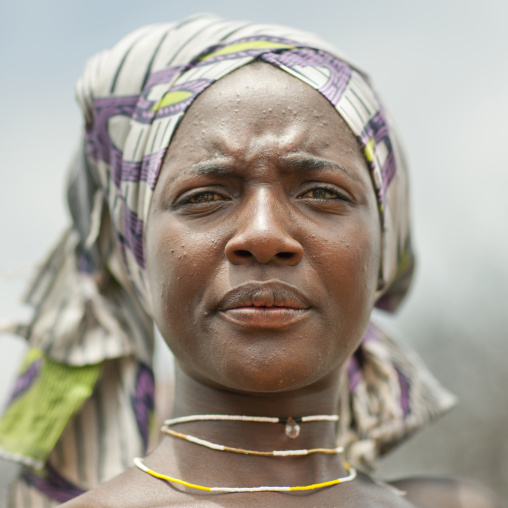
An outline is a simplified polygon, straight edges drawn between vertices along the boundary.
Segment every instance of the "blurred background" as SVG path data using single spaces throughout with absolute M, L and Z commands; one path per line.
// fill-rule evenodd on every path
M 414 347 L 441 382 L 461 399 L 457 408 L 382 461 L 379 470 L 387 478 L 421 473 L 457 475 L 472 478 L 490 487 L 502 500 L 508 500 L 508 173 L 507 169 L 508 107 L 508 2 L 504 0 L 429 0 L 420 3 L 404 0 L 306 1 L 200 1 L 60 0 L 1 2 L 0 77 L 0 322 L 22 318 L 28 313 L 18 302 L 34 266 L 57 239 L 68 220 L 64 199 L 65 171 L 79 137 L 82 123 L 72 90 L 87 58 L 143 24 L 177 20 L 197 12 L 212 12 L 227 18 L 286 24 L 317 33 L 343 51 L 351 60 L 369 73 L 402 132 L 412 169 L 413 224 L 418 266 L 414 287 L 401 311 L 395 317 L 377 316 L 396 338 Z M 4 404 L 25 347 L 21 339 L 6 335 L 0 337 L 0 406 Z M 0 461 L 0 495 L 17 466 Z M 156 365 L 163 365 L 169 355 L 159 346 Z

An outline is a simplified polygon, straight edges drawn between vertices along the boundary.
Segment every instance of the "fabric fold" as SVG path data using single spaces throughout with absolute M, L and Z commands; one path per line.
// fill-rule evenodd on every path
M 91 396 L 100 374 L 101 364 L 75 367 L 55 362 L 33 347 L 27 353 L 6 410 L 0 422 L 0 456 L 40 469 L 44 466 L 47 458 L 61 436 L 69 421 Z

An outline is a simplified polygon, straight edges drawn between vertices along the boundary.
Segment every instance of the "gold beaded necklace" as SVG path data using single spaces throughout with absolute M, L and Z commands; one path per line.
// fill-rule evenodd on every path
M 193 415 L 166 420 L 161 430 L 168 435 L 186 440 L 211 449 L 219 451 L 238 453 L 247 455 L 284 457 L 309 455 L 314 453 L 335 454 L 343 452 L 343 447 L 329 449 L 325 448 L 290 450 L 259 451 L 230 447 L 210 442 L 191 435 L 173 431 L 169 427 L 177 424 L 198 421 L 235 421 L 269 423 L 285 423 L 285 432 L 288 437 L 295 438 L 299 435 L 300 431 L 299 423 L 318 421 L 338 421 L 338 415 L 315 415 L 293 418 L 263 417 L 235 415 Z M 211 487 L 195 484 L 159 473 L 147 467 L 139 457 L 133 460 L 135 466 L 151 476 L 173 483 L 199 490 L 217 493 L 278 492 L 308 491 L 352 481 L 357 475 L 356 470 L 345 461 L 342 462 L 348 474 L 347 476 L 320 483 L 301 486 L 270 486 L 248 487 Z

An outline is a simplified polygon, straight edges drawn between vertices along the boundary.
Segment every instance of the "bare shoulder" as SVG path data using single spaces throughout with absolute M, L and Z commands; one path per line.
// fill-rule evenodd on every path
M 240 505 L 244 508 L 257 508 L 264 506 L 287 508 L 306 508 L 310 506 L 350 508 L 414 508 L 414 505 L 402 497 L 396 496 L 390 488 L 377 485 L 367 476 L 360 474 L 355 482 L 317 491 L 311 495 L 296 495 L 288 494 L 282 496 L 278 493 L 265 492 L 254 494 L 214 494 L 213 496 L 190 493 L 183 493 L 162 482 L 147 475 L 140 475 L 138 469 L 130 469 L 112 480 L 62 505 L 63 508 L 154 508 L 171 507 L 186 508 L 190 507 L 215 508 L 236 508 Z
M 311 506 L 350 508 L 415 508 L 403 497 L 395 496 L 390 488 L 377 486 L 369 477 L 360 474 L 356 483 L 346 484 L 318 491 L 312 494 L 299 495 L 287 494 L 282 496 L 278 493 L 265 492 L 253 494 L 215 494 L 211 496 L 189 493 L 174 490 L 165 483 L 148 476 L 139 475 L 137 470 L 131 469 L 110 481 L 64 504 L 61 508 L 157 508 L 170 507 L 187 508 L 191 507 L 214 508 L 257 508 L 264 506 L 287 508 L 307 508 Z
M 113 479 L 82 495 L 62 505 L 63 508 L 137 508 L 141 507 L 148 508 L 153 508 L 165 505 L 161 500 L 161 496 L 159 492 L 158 483 L 147 485 L 146 480 L 144 475 L 140 474 L 138 470 L 131 468 Z
M 503 505 L 486 489 L 470 481 L 452 478 L 438 477 L 416 477 L 401 480 L 390 483 L 395 487 L 406 492 L 406 499 L 419 508 L 434 508 L 438 507 L 453 508 L 503 508 Z
M 504 508 L 488 491 L 468 481 L 446 478 L 434 478 L 424 477 L 403 479 L 390 484 L 406 492 L 406 496 L 401 497 L 394 495 L 393 491 L 375 484 L 367 477 L 359 475 L 357 483 L 345 484 L 340 491 L 333 489 L 323 490 L 322 495 L 317 494 L 312 500 L 312 506 L 340 506 L 346 508 L 372 507 L 409 508 Z M 170 488 L 165 482 L 157 481 L 135 469 L 130 469 L 121 475 L 91 491 L 63 505 L 63 508 L 156 508 L 171 506 L 186 507 L 190 506 L 217 507 L 243 506 L 249 508 L 256 506 L 289 506 L 296 508 L 309 506 L 310 497 L 293 497 L 289 499 L 283 499 L 278 496 L 276 500 L 266 492 L 256 497 L 241 497 L 214 496 L 213 500 L 206 497 L 184 494 Z

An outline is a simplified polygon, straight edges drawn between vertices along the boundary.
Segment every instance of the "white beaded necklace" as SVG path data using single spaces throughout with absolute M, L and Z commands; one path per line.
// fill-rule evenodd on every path
M 172 431 L 169 427 L 179 424 L 197 421 L 236 421 L 266 423 L 280 423 L 285 424 L 285 434 L 292 439 L 298 437 L 300 430 L 298 423 L 321 421 L 328 421 L 335 422 L 339 419 L 338 415 L 315 415 L 300 417 L 264 417 L 254 416 L 206 414 L 204 415 L 192 415 L 165 420 L 162 431 L 168 434 L 215 450 L 238 453 L 249 455 L 285 457 L 307 455 L 314 453 L 320 453 L 337 454 L 343 451 L 342 447 L 330 449 L 320 448 L 315 449 L 260 451 L 248 450 L 224 446 L 189 435 Z M 248 487 L 211 487 L 195 484 L 159 473 L 147 467 L 140 458 L 133 459 L 134 465 L 144 472 L 154 477 L 195 489 L 217 493 L 280 492 L 308 491 L 352 481 L 357 477 L 356 470 L 344 460 L 343 465 L 348 472 L 347 476 L 320 483 L 301 486 L 270 486 Z
M 300 417 L 266 417 L 256 416 L 234 415 L 206 414 L 201 415 L 191 415 L 164 420 L 164 426 L 169 427 L 177 424 L 198 421 L 236 421 L 266 423 L 280 423 L 285 424 L 285 432 L 288 437 L 293 438 L 299 437 L 300 429 L 299 423 L 322 421 L 336 422 L 340 419 L 338 415 L 312 415 Z
M 294 456 L 303 456 L 317 453 L 330 454 L 337 454 L 343 452 L 343 447 L 287 450 L 259 451 L 240 448 L 236 448 L 211 442 L 192 435 L 174 431 L 169 428 L 174 425 L 196 421 L 234 421 L 268 423 L 281 423 L 285 424 L 285 432 L 288 437 L 295 438 L 300 434 L 300 427 L 297 422 L 330 421 L 334 422 L 338 420 L 338 415 L 316 415 L 300 417 L 265 417 L 234 415 L 208 415 L 193 415 L 165 420 L 164 425 L 160 430 L 164 433 L 214 450 L 248 455 L 285 457 Z

